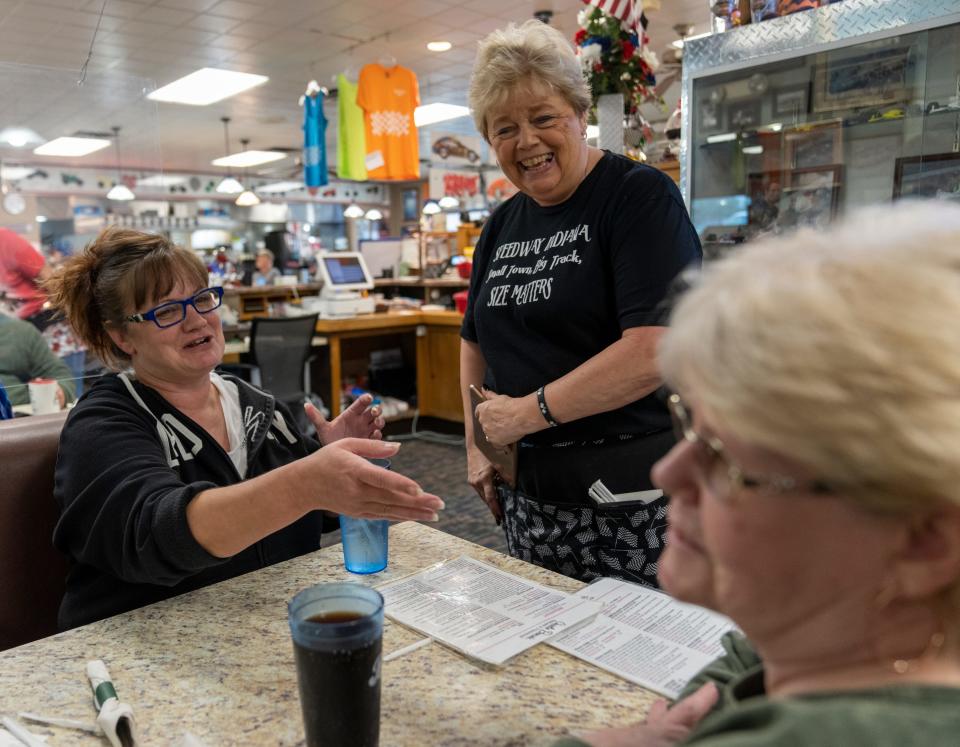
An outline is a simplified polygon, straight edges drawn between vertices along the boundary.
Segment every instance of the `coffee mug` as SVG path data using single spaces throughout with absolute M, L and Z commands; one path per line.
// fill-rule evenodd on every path
M 61 408 L 57 397 L 59 386 L 56 380 L 44 378 L 34 378 L 28 384 L 30 402 L 33 414 L 37 415 L 58 412 Z

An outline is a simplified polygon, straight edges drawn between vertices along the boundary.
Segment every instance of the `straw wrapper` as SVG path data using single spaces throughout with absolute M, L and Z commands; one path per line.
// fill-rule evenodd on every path
M 94 694 L 94 704 L 98 711 L 97 722 L 113 747 L 136 747 L 136 725 L 131 707 L 119 700 L 105 664 L 100 659 L 87 662 L 86 673 Z

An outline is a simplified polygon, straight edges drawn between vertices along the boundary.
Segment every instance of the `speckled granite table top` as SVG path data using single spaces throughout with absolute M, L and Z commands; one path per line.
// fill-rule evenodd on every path
M 439 561 L 466 554 L 554 588 L 574 591 L 583 584 L 418 524 L 406 523 L 391 527 L 390 566 L 374 576 L 355 576 L 344 571 L 339 545 L 141 609 L 0 653 L 0 715 L 25 711 L 93 721 L 92 697 L 83 672 L 87 659 L 104 658 L 122 699 L 134 705 L 143 745 L 178 744 L 187 730 L 208 745 L 298 745 L 304 741 L 292 648 L 286 618 L 286 603 L 298 591 L 317 582 L 348 579 L 374 585 L 403 576 Z M 544 745 L 568 730 L 629 723 L 641 719 L 656 695 L 541 643 L 499 669 L 487 669 L 435 643 L 383 665 L 381 746 L 484 745 Z M 106 744 L 105 740 L 68 729 L 33 726 L 53 746 Z M 387 619 L 382 650 L 387 653 L 423 637 Z

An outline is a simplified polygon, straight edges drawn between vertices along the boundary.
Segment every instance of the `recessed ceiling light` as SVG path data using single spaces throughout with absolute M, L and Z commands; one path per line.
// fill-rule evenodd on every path
M 439 122 L 466 116 L 469 114 L 469 109 L 464 106 L 455 105 L 437 102 L 417 107 L 414 114 L 414 119 L 416 127 L 421 127 Z
M 279 160 L 285 158 L 287 154 L 275 151 L 267 151 L 247 150 L 216 159 L 211 162 L 214 166 L 245 168 Z
M 438 52 L 444 52 L 449 50 L 452 48 L 452 44 L 448 41 L 444 41 L 434 41 L 428 42 L 426 46 L 429 51 Z
M 251 88 L 261 85 L 270 79 L 266 76 L 236 72 L 214 68 L 203 68 L 164 86 L 148 94 L 147 98 L 158 101 L 198 106 L 205 106 L 238 94 Z
M 156 174 L 142 179 L 138 179 L 137 186 L 159 187 L 163 188 L 178 185 L 185 184 L 190 180 L 185 176 L 178 176 L 162 174 Z
M 297 181 L 281 181 L 264 185 L 257 188 L 258 192 L 265 193 L 276 193 L 292 191 L 304 188 L 303 182 Z
M 111 141 L 104 139 L 69 137 L 61 137 L 50 141 L 34 149 L 33 153 L 37 155 L 46 156 L 82 157 L 111 146 Z

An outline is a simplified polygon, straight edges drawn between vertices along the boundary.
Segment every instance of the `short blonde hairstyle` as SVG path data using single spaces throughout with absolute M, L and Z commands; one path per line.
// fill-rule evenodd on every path
M 502 105 L 518 87 L 533 82 L 542 83 L 564 98 L 580 116 L 591 107 L 591 94 L 581 69 L 580 63 L 570 43 L 559 31 L 537 20 L 529 20 L 519 25 L 510 24 L 504 29 L 494 31 L 479 43 L 469 88 L 468 101 L 478 130 L 488 142 L 486 118 L 490 109 Z
M 824 231 L 803 230 L 785 238 L 759 241 L 706 269 L 702 281 L 679 302 L 660 348 L 659 362 L 667 384 L 682 393 L 686 390 L 713 422 L 744 440 L 788 457 L 868 509 L 908 514 L 944 500 L 960 504 L 960 285 L 960 208 L 932 200 L 866 209 Z

